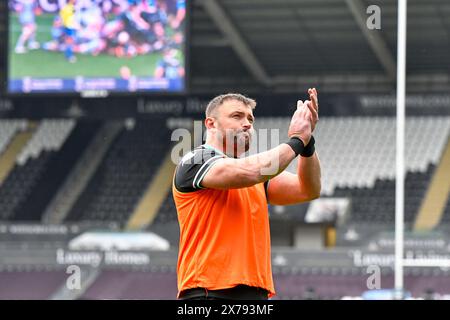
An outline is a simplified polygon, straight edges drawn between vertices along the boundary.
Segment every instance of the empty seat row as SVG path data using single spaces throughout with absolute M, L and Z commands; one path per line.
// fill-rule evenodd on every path
M 0 120 L 0 155 L 2 154 L 16 133 L 16 132 L 25 130 L 27 126 L 27 121 L 25 120 L 17 120 L 13 119 L 9 120 L 4 119 L 6 120 Z
M 372 187 L 377 179 L 387 178 L 391 179 L 395 177 L 396 135 L 396 120 L 392 117 L 331 117 L 329 118 L 322 118 L 314 133 L 317 143 L 318 154 L 321 160 L 323 181 L 322 188 L 324 195 L 331 195 L 337 186 Z M 414 172 L 425 172 L 430 164 L 436 164 L 441 156 L 450 132 L 450 117 L 422 117 L 408 117 L 406 121 L 405 148 L 406 170 Z M 267 140 L 267 147 L 275 146 L 271 143 L 272 135 L 279 136 L 279 141 L 274 141 L 275 145 L 287 140 L 287 132 L 290 120 L 289 118 L 261 118 L 255 123 L 256 137 L 252 144 L 252 150 L 263 151 L 259 140 Z M 296 160 L 286 170 L 296 172 Z M 261 135 L 257 132 L 262 129 L 266 129 Z
M 59 150 L 77 122 L 71 119 L 65 120 L 44 119 L 40 123 L 36 131 L 30 140 L 18 156 L 16 162 L 20 165 L 24 165 L 29 158 L 36 158 L 44 151 L 55 151 Z

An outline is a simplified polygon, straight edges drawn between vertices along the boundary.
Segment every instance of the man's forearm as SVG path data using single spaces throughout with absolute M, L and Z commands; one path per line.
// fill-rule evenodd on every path
M 251 169 L 256 177 L 258 182 L 263 182 L 277 175 L 286 169 L 286 168 L 295 157 L 295 154 L 291 147 L 287 144 L 283 143 L 276 147 L 267 151 L 263 152 L 238 160 L 243 168 Z
M 299 179 L 302 190 L 305 194 L 311 195 L 311 197 L 316 198 L 320 196 L 321 188 L 321 172 L 320 161 L 316 151 L 313 156 L 309 157 L 299 157 L 297 169 L 297 175 Z
M 226 158 L 218 160 L 216 162 L 207 173 L 202 182 L 203 186 L 215 189 L 224 189 L 248 187 L 260 183 L 264 182 L 277 175 L 283 171 L 295 157 L 295 153 L 289 145 L 285 144 L 281 144 L 273 149 L 244 158 L 238 159 L 230 158 Z

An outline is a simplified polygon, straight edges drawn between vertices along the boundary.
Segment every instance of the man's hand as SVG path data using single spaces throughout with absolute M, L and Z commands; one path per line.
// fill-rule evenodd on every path
M 310 101 L 305 101 L 305 104 L 308 104 L 308 108 L 310 111 L 311 131 L 313 132 L 319 119 L 318 113 L 319 109 L 317 93 L 317 90 L 314 88 L 310 89 L 309 87 L 308 92 L 310 99 Z
M 275 205 L 289 205 L 317 199 L 320 195 L 321 189 L 321 174 L 320 161 L 316 152 L 310 157 L 298 157 L 297 175 L 286 171 L 270 179 L 267 192 L 269 203 Z M 292 118 L 288 133 L 289 137 L 297 137 L 301 139 L 306 146 L 318 121 L 318 107 L 317 90 L 314 88 L 308 90 L 310 100 L 304 102 L 298 101 L 298 107 Z M 304 123 L 305 116 L 308 123 Z
M 288 137 L 297 137 L 301 139 L 305 145 L 307 145 L 319 119 L 318 114 L 318 104 L 317 91 L 314 87 L 313 89 L 309 88 L 308 92 L 310 99 L 303 102 L 300 99 L 297 103 L 297 109 L 292 118 L 290 126 L 288 132 Z M 303 122 L 304 118 L 308 119 L 309 126 Z
M 305 146 L 309 143 L 311 136 L 311 124 L 309 107 L 302 102 L 304 101 L 298 100 L 297 103 L 297 109 L 292 117 L 288 131 L 289 138 L 296 137 L 300 138 L 303 142 Z

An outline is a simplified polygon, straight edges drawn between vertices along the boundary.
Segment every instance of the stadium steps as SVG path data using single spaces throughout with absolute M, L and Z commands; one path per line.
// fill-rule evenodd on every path
M 26 130 L 22 132 L 17 133 L 12 139 L 7 147 L 4 151 L 0 158 L 0 186 L 2 184 L 9 174 L 14 167 L 16 162 L 16 159 L 28 142 L 32 137 L 37 127 L 37 124 L 33 122 L 29 122 Z
M 440 162 L 436 169 L 424 199 L 422 203 L 414 225 L 414 230 L 419 231 L 427 231 L 431 230 L 436 226 L 437 226 L 443 216 L 450 190 L 450 139 L 448 139 L 447 145 Z
M 144 194 L 140 200 L 135 210 L 128 221 L 126 229 L 133 230 L 143 229 L 151 224 L 169 193 L 172 184 L 173 174 L 175 169 L 175 165 L 171 159 L 171 152 L 169 151 L 161 166 L 149 185 L 148 186 Z
M 80 196 L 99 166 L 111 144 L 122 129 L 123 125 L 122 121 L 108 121 L 100 128 L 72 170 L 69 174 L 56 195 L 48 205 L 44 212 L 41 220 L 45 223 L 62 223 Z

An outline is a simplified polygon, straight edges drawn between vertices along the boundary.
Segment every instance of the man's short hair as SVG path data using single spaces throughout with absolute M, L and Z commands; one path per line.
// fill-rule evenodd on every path
M 224 94 L 217 96 L 210 101 L 207 106 L 206 109 L 205 113 L 206 117 L 210 117 L 215 110 L 226 101 L 231 100 L 235 100 L 243 103 L 247 106 L 250 106 L 253 110 L 256 106 L 256 101 L 241 94 L 235 93 L 226 93 L 228 94 Z

